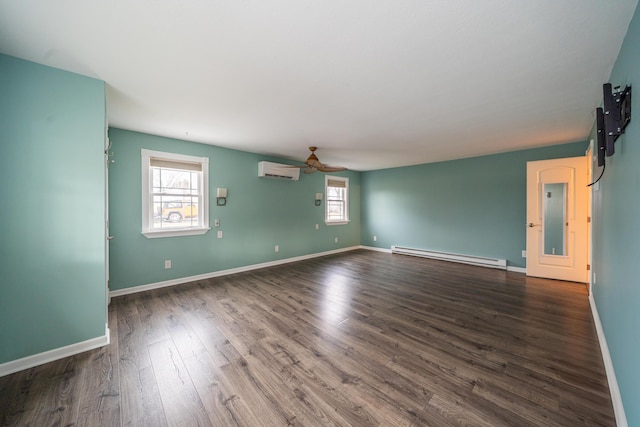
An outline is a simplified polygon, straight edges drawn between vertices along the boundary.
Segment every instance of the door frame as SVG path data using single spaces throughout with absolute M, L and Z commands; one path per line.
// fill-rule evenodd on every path
M 592 243 L 591 234 L 591 191 L 586 189 L 578 198 L 576 191 L 583 185 L 582 180 L 585 186 L 591 181 L 592 157 L 592 143 L 583 156 L 579 156 L 551 159 L 545 159 L 527 162 L 527 186 L 526 231 L 527 263 L 526 274 L 535 277 L 544 277 L 559 280 L 575 281 L 579 283 L 585 283 L 589 289 L 591 281 L 591 261 L 592 254 L 591 247 Z M 543 228 L 544 224 L 535 224 L 541 215 L 540 206 L 540 199 L 539 176 L 534 183 L 530 178 L 529 163 L 547 162 L 551 163 L 546 174 L 555 173 L 553 163 L 558 163 L 557 167 L 562 168 L 561 164 L 563 159 L 582 159 L 587 164 L 578 166 L 584 174 L 574 175 L 573 190 L 569 192 L 574 199 L 574 207 L 581 199 L 583 204 L 577 205 L 582 212 L 575 211 L 574 220 L 567 222 L 566 226 L 572 224 L 572 229 L 580 233 L 579 237 L 584 243 L 574 242 L 572 258 L 565 258 L 565 263 L 561 258 L 552 260 L 550 256 L 545 256 L 540 253 L 542 241 L 532 242 L 532 238 L 539 239 L 543 229 L 535 233 L 528 229 L 539 226 Z M 583 261 L 586 265 L 586 269 L 572 270 L 571 261 L 574 267 Z M 576 271 L 581 277 L 584 270 L 584 276 L 579 280 L 572 279 L 570 271 Z M 531 206 L 530 193 L 535 192 L 535 206 Z M 577 251 L 581 251 L 584 245 L 584 252 L 576 259 Z M 533 265 L 540 269 L 532 275 Z M 543 169 L 538 173 L 544 173 Z
M 590 189 L 587 195 L 587 213 L 588 217 L 587 238 L 588 260 L 590 268 L 588 272 L 588 280 L 587 291 L 589 297 L 591 294 L 593 282 L 593 240 L 592 242 L 593 224 L 592 209 L 593 191 L 599 189 L 599 183 L 593 184 L 593 165 L 597 158 L 594 158 L 595 148 L 595 140 L 591 139 L 588 147 L 585 153 L 587 157 L 587 178 L 589 182 Z

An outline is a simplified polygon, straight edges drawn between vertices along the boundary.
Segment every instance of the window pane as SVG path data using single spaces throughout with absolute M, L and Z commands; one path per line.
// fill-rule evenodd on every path
M 327 220 L 331 221 L 332 220 L 341 220 L 345 219 L 344 216 L 344 201 L 340 200 L 327 200 Z
M 154 194 L 163 193 L 191 195 L 198 195 L 198 176 L 199 172 L 188 171 L 186 170 L 171 169 L 156 167 L 152 167 L 152 180 L 153 178 L 152 191 Z
M 198 215 L 199 209 L 198 185 L 200 172 L 159 167 L 152 167 L 153 191 L 153 229 L 161 230 L 187 228 L 202 226 Z
M 338 199 L 343 200 L 344 198 L 344 188 L 334 187 L 327 187 L 327 199 Z
M 343 186 L 330 186 L 331 180 L 328 179 L 326 189 L 326 215 L 325 219 L 327 222 L 336 221 L 348 221 L 347 206 L 347 183 L 343 181 L 338 182 L 345 185 Z
M 153 228 L 159 230 L 175 229 L 201 226 L 199 211 L 199 198 L 188 196 L 177 197 L 174 194 L 170 195 L 153 195 Z

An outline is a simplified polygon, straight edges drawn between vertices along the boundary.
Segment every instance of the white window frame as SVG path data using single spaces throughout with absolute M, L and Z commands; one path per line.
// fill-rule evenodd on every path
M 336 225 L 344 225 L 350 223 L 349 216 L 349 179 L 345 177 L 333 176 L 325 175 L 325 224 L 329 226 Z M 344 199 L 344 218 L 339 220 L 328 220 L 329 206 L 329 194 L 328 196 L 329 181 L 343 181 L 344 183 L 345 194 Z
M 200 235 L 204 234 L 210 230 L 209 223 L 209 202 L 208 198 L 209 188 L 209 158 L 205 157 L 198 157 L 180 154 L 141 149 L 142 165 L 142 234 L 148 238 L 174 237 L 179 236 Z M 198 210 L 199 222 L 198 226 L 190 226 L 182 228 L 168 229 L 162 230 L 153 228 L 153 188 L 151 158 L 180 163 L 200 163 L 201 169 L 199 187 L 200 190 Z

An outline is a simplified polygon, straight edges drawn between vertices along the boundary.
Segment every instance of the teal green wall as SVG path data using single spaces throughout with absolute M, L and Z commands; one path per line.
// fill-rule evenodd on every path
M 0 226 L 0 363 L 6 362 L 105 335 L 106 322 L 104 221 L 105 217 L 105 183 L 103 158 L 105 118 L 104 82 L 6 56 L 0 54 L 0 198 L 4 206 Z
M 579 142 L 542 148 L 436 163 L 366 172 L 362 173 L 362 223 L 361 240 L 363 245 L 385 248 L 395 245 L 506 259 L 510 266 L 525 267 L 526 263 L 520 254 L 526 247 L 526 161 L 585 155 L 588 142 Z M 372 241 L 375 234 L 377 241 Z
M 637 51 L 640 44 L 640 12 L 637 8 L 609 81 L 615 86 L 632 85 L 634 89 L 632 119 L 626 130 L 616 143 L 614 156 L 606 159 L 606 169 L 598 190 L 593 190 L 593 271 L 596 276 L 596 282 L 593 286 L 593 294 L 604 331 L 616 374 L 629 426 L 640 426 L 640 262 L 640 163 L 640 66 L 640 56 Z M 599 176 L 600 170 L 594 169 L 594 174 Z
M 324 203 L 320 208 L 314 205 L 315 192 L 324 192 L 324 173 L 302 174 L 299 181 L 287 181 L 257 177 L 258 162 L 263 160 L 276 161 L 280 160 L 250 153 L 112 128 L 109 132 L 115 162 L 109 168 L 110 233 L 115 236 L 110 245 L 110 289 L 116 290 L 288 258 L 359 245 L 360 241 L 360 174 L 356 172 L 340 172 L 332 175 L 349 177 L 350 182 L 350 221 L 349 225 L 329 226 L 324 225 Z M 198 156 L 205 156 L 210 158 L 210 222 L 213 229 L 204 235 L 148 239 L 141 234 L 141 148 Z M 218 186 L 228 188 L 227 206 L 219 207 L 215 201 L 215 190 Z M 164 269 L 164 259 L 172 261 L 172 269 Z M 213 224 L 215 217 L 220 219 L 220 227 L 216 229 Z M 217 230 L 223 231 L 223 239 L 216 239 Z M 274 252 L 274 245 L 280 245 L 280 252 Z

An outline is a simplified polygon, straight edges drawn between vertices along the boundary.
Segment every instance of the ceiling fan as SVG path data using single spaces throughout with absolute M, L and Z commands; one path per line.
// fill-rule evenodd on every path
M 294 166 L 292 167 L 305 168 L 304 173 L 306 174 L 310 174 L 317 171 L 324 172 L 335 172 L 349 170 L 344 167 L 335 166 L 331 166 L 321 163 L 315 154 L 317 147 L 308 147 L 311 153 L 305 162 L 305 166 Z

